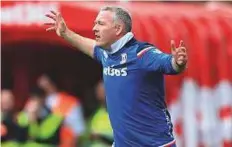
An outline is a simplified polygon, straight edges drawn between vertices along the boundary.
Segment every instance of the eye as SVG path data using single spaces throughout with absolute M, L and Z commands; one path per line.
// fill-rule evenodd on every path
M 103 25 L 105 24 L 101 21 L 99 21 L 98 23 L 99 25 Z

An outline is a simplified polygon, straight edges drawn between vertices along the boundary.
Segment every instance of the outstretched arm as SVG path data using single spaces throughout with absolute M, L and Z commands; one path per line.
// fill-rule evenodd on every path
M 188 59 L 186 49 L 184 46 L 183 41 L 181 41 L 179 47 L 177 48 L 176 49 L 175 45 L 174 41 L 171 41 L 171 43 L 172 55 L 163 53 L 154 47 L 153 46 L 149 46 L 138 52 L 140 53 L 137 54 L 140 59 L 141 67 L 149 71 L 154 71 L 159 72 L 165 74 L 176 74 L 182 72 L 186 67 L 187 61 Z
M 95 40 L 81 36 L 70 30 L 67 26 L 63 18 L 60 13 L 57 13 L 53 11 L 52 10 L 50 14 L 47 14 L 45 15 L 53 21 L 52 23 L 46 23 L 44 24 L 51 26 L 45 30 L 48 31 L 55 31 L 57 35 L 63 38 L 72 45 L 79 50 L 88 55 L 91 57 L 93 57 L 95 42 Z

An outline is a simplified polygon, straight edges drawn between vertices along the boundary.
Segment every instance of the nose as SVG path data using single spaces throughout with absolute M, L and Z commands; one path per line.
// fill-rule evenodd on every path
M 93 29 L 91 30 L 95 33 L 98 32 L 97 25 L 94 25 Z

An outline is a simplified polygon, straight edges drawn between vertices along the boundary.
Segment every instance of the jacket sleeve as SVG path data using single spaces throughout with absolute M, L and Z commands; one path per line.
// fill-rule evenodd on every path
M 147 46 L 141 49 L 141 50 L 137 52 L 137 56 L 139 59 L 139 63 L 141 67 L 142 68 L 146 70 L 151 71 L 158 72 L 164 74 L 176 74 L 179 72 L 175 71 L 175 70 L 172 65 L 172 55 L 168 54 L 166 54 L 162 52 L 156 48 L 152 46 Z

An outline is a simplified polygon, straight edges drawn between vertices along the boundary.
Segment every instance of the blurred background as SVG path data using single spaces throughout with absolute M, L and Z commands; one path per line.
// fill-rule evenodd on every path
M 10 1 L 1 1 L 1 145 L 8 147 L 28 146 L 33 147 L 53 146 L 74 147 L 110 147 L 113 141 L 112 133 L 104 100 L 104 88 L 101 81 L 102 77 L 102 67 L 98 63 L 72 47 L 53 32 L 46 32 L 43 23 L 49 22 L 45 15 L 51 10 L 61 12 L 69 28 L 81 35 L 92 38 L 94 37 L 92 30 L 94 20 L 100 8 L 106 5 L 120 5 L 128 9 L 132 15 L 133 25 L 133 32 L 138 40 L 150 42 L 164 52 L 170 53 L 170 40 L 173 39 L 177 42 L 184 39 L 189 55 L 188 69 L 178 76 L 166 76 L 166 100 L 171 115 L 178 147 L 232 147 L 232 7 L 231 2 L 166 2 L 136 2 L 126 1 L 106 2 L 102 1 L 96 2 L 78 2 L 32 1 L 18 2 Z

